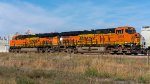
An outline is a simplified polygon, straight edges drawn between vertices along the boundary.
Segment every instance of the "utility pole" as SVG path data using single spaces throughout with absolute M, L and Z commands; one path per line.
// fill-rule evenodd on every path
M 150 61 L 149 63 L 150 54 L 150 50 L 148 48 L 147 55 L 147 62 L 149 67 L 149 65 Z

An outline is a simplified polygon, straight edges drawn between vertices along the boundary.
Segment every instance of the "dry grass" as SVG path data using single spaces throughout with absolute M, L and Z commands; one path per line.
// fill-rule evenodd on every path
M 53 84 L 60 84 L 64 83 L 65 84 L 69 84 L 73 81 L 74 84 L 78 83 L 79 84 L 88 83 L 95 84 L 95 83 L 99 84 L 99 82 L 109 84 L 118 82 L 117 83 L 119 84 L 120 81 L 123 81 L 125 83 L 150 83 L 150 69 L 146 62 L 148 60 L 145 58 L 128 58 L 124 56 L 119 57 L 115 56 L 111 56 L 107 55 L 103 56 L 99 55 L 79 55 L 81 54 L 74 55 L 70 55 L 63 53 L 43 54 L 34 53 L 22 54 L 2 53 L 0 55 L 0 66 L 5 67 L 9 68 L 8 69 L 3 71 L 3 68 L 0 69 L 0 74 L 2 74 L 0 77 L 0 84 L 14 84 L 22 82 L 27 82 L 24 80 L 31 81 L 27 84 L 33 83 L 34 84 L 36 80 L 37 82 L 35 83 L 43 84 L 43 83 L 47 84 L 51 82 Z M 41 78 L 35 78 L 38 76 L 34 74 L 39 74 L 37 75 Z M 11 74 L 9 75 L 2 72 L 5 72 Z M 19 70 L 21 69 L 20 73 L 18 73 L 18 68 Z M 27 75 L 29 75 L 32 71 L 32 76 Z M 16 68 L 13 72 L 12 68 Z M 50 73 L 48 72 L 54 71 L 54 73 Z M 25 73 L 22 73 L 22 68 Z M 12 74 L 12 73 L 16 73 L 17 75 Z M 17 77 L 19 77 L 19 82 L 17 78 Z M 38 72 L 34 71 L 36 70 L 40 72 Z M 53 79 L 49 80 L 51 79 L 49 78 L 55 78 Z M 7 81 L 5 80 L 8 79 Z

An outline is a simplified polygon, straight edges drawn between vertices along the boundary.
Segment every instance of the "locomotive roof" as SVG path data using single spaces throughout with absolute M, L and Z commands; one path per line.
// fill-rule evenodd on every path
M 57 33 L 47 33 L 35 34 L 37 37 L 51 37 L 58 36 L 60 34 L 56 32 Z
M 82 34 L 94 34 L 105 33 L 103 34 L 111 33 L 115 33 L 115 29 L 117 28 L 109 28 L 105 29 L 99 29 L 88 31 L 89 30 L 80 31 L 76 31 L 62 32 L 61 31 L 60 36 L 74 36 Z
M 115 29 L 117 28 L 109 28 L 105 29 L 96 29 L 95 32 L 96 34 L 99 33 L 97 34 L 101 33 L 105 34 L 110 33 L 115 33 Z
M 92 34 L 92 31 L 85 30 L 83 31 L 75 31 L 63 32 L 60 33 L 60 36 L 74 36 L 82 34 Z
M 35 37 L 35 35 L 20 35 L 16 36 L 17 39 L 30 38 Z
M 117 28 L 108 28 L 104 29 L 98 29 L 92 30 L 88 31 L 90 30 L 78 31 L 72 31 L 57 33 L 59 32 L 49 33 L 42 33 L 31 35 L 18 35 L 16 38 L 20 39 L 25 38 L 40 37 L 42 37 L 40 38 L 45 37 L 49 37 L 62 36 L 75 36 L 83 34 L 102 34 L 115 33 L 115 29 Z
M 58 33 L 43 33 L 39 34 L 29 35 L 19 35 L 15 38 L 21 39 L 26 38 L 38 37 L 42 37 L 40 38 L 45 37 L 51 37 L 58 36 L 60 34 Z

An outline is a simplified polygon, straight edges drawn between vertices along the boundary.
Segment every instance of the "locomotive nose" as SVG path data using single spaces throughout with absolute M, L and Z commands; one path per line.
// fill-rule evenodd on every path
M 140 34 L 138 33 L 136 33 L 135 36 L 136 38 L 140 38 Z
M 137 33 L 133 36 L 135 36 L 135 42 L 138 46 L 140 44 L 140 40 L 141 36 L 139 33 Z

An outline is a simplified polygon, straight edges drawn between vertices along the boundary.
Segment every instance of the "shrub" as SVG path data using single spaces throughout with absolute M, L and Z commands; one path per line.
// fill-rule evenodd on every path
M 113 77 L 112 76 L 112 74 L 108 72 L 103 71 L 98 73 L 98 77 L 107 78 Z
M 27 77 L 17 77 L 16 79 L 16 83 L 19 84 L 35 84 L 33 80 Z
M 33 70 L 30 74 L 29 72 L 29 77 L 32 78 L 42 78 L 40 77 L 46 78 L 50 78 L 55 76 L 56 74 L 56 72 L 55 71 L 51 71 L 41 70 Z
M 94 68 L 87 68 L 89 69 L 85 70 L 85 75 L 88 76 L 97 77 L 98 75 L 98 70 Z
M 127 79 L 121 76 L 116 76 L 115 79 L 117 81 L 125 81 Z
M 60 80 L 56 80 L 55 79 L 54 84 L 62 84 Z
M 145 77 L 141 76 L 139 77 L 138 78 L 138 82 L 142 83 L 146 83 L 147 81 L 147 79 Z

